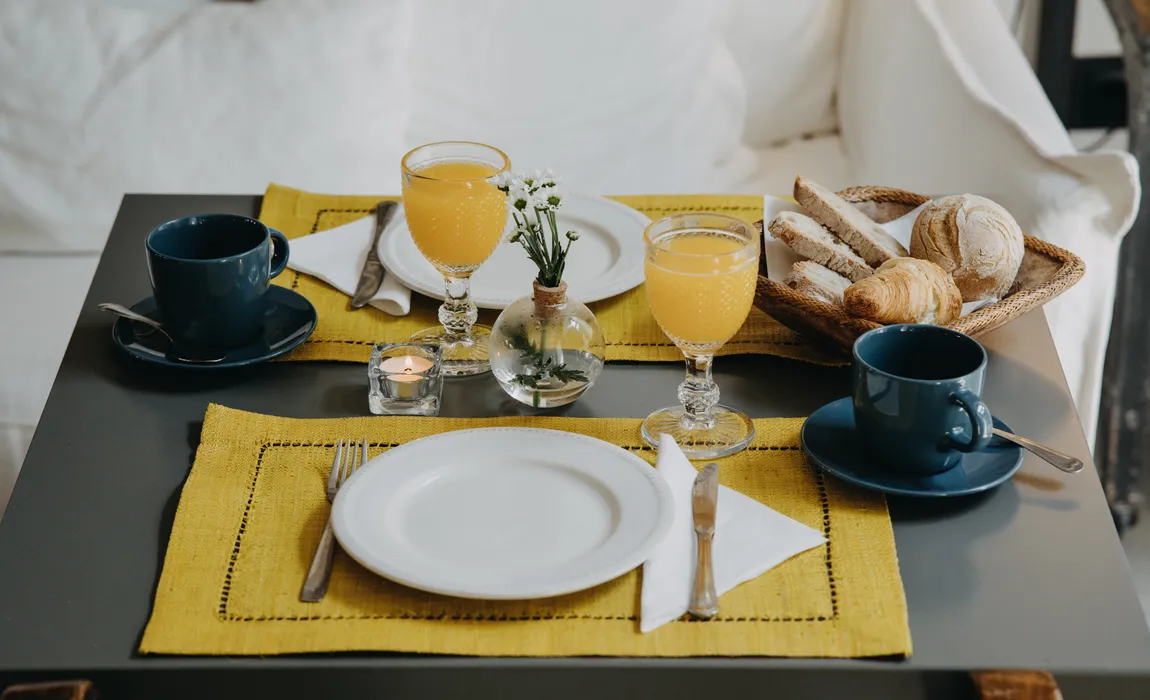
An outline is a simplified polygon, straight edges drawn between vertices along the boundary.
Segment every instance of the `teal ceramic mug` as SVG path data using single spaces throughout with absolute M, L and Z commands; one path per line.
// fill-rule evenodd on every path
M 250 217 L 227 214 L 206 214 L 186 217 L 165 223 L 152 231 L 146 238 L 147 261 L 153 292 L 162 322 L 172 335 L 186 342 L 205 347 L 227 349 L 243 346 L 261 336 L 265 311 L 265 295 L 272 279 L 283 271 L 288 261 L 289 245 L 285 235 Z
M 859 337 L 854 346 L 854 410 L 856 427 L 877 471 L 905 476 L 926 476 L 943 472 L 957 465 L 963 454 L 984 449 L 992 438 L 992 415 L 980 397 L 988 358 L 984 348 L 972 338 L 956 331 L 936 326 L 913 324 L 899 324 L 872 330 Z

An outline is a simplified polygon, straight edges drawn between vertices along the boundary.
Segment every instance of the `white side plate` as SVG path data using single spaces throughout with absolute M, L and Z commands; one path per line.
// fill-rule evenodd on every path
M 567 432 L 526 428 L 481 428 L 433 435 L 395 448 L 369 461 L 341 487 L 332 510 L 333 531 L 344 550 L 367 569 L 403 585 L 439 594 L 478 599 L 529 599 L 555 596 L 590 588 L 619 576 L 642 564 L 665 536 L 671 524 L 673 504 L 669 488 L 653 468 L 637 456 L 601 440 Z
M 650 220 L 639 212 L 620 203 L 602 197 L 572 194 L 567 197 L 557 216 L 560 233 L 576 229 L 582 237 L 572 245 L 564 277 L 570 296 L 586 303 L 612 297 L 638 286 L 644 279 L 643 260 L 644 256 L 643 233 Z M 471 292 L 474 303 L 480 308 L 503 309 L 517 299 L 532 294 L 531 281 L 538 271 L 519 244 L 503 243 L 471 277 Z M 445 292 L 443 277 L 423 256 L 415 245 L 405 221 L 401 221 L 380 240 L 379 255 L 386 269 L 412 290 L 429 297 L 442 300 Z

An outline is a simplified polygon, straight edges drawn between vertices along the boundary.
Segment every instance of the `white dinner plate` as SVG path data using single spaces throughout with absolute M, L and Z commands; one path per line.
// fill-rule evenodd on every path
M 649 464 L 623 449 L 592 437 L 559 431 L 527 428 L 483 428 L 432 435 L 394 448 L 369 461 L 340 488 L 332 510 L 333 531 L 344 550 L 367 569 L 409 587 L 457 597 L 485 599 L 525 599 L 549 597 L 586 589 L 620 576 L 643 563 L 668 532 L 674 508 L 669 488 Z
M 571 248 L 564 276 L 570 296 L 586 303 L 612 297 L 638 286 L 644 279 L 643 260 L 644 256 L 643 231 L 650 221 L 646 216 L 628 206 L 602 197 L 572 194 L 567 196 L 557 215 L 560 234 L 577 229 L 581 237 Z M 471 293 L 474 303 L 481 308 L 502 310 L 514 301 L 532 293 L 531 280 L 539 273 L 520 244 L 504 242 L 500 244 L 490 258 L 471 276 Z M 382 237 L 379 246 L 379 254 L 384 267 L 405 285 L 423 295 L 442 300 L 445 290 L 443 277 L 420 253 L 404 220 Z

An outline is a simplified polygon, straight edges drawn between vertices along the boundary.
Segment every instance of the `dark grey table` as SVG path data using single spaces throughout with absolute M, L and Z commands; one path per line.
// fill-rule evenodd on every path
M 751 659 L 469 659 L 372 654 L 268 658 L 140 657 L 135 650 L 148 616 L 169 530 L 208 402 L 247 410 L 309 418 L 367 414 L 365 368 L 339 363 L 280 363 L 220 374 L 178 372 L 145 366 L 118 354 L 108 338 L 111 319 L 94 308 L 98 301 L 134 302 L 149 293 L 142 240 L 152 226 L 177 216 L 209 210 L 255 214 L 259 198 L 231 196 L 128 196 L 123 203 L 0 530 L 0 684 L 15 678 L 85 674 L 98 680 L 107 697 L 284 697 L 576 697 L 581 695 L 691 697 L 771 691 L 839 697 L 960 697 L 965 670 L 1014 667 L 1053 670 L 1074 684 L 1074 674 L 1101 675 L 1122 686 L 1123 674 L 1150 674 L 1150 638 L 1095 470 L 1066 476 L 1029 455 L 1017 478 L 989 495 L 947 502 L 891 501 L 915 651 L 906 661 Z M 984 338 L 991 353 L 986 399 L 1016 430 L 1064 451 L 1087 459 L 1087 447 L 1042 313 L 1034 313 Z M 807 415 L 821 404 L 848 393 L 849 372 L 770 357 L 720 358 L 716 372 L 725 400 L 757 417 Z M 682 373 L 679 364 L 612 364 L 589 395 L 560 413 L 578 416 L 641 416 L 671 402 Z M 445 415 L 492 415 L 519 410 L 487 376 L 450 382 L 445 392 Z M 5 342 L 19 342 L 17 329 L 9 329 Z

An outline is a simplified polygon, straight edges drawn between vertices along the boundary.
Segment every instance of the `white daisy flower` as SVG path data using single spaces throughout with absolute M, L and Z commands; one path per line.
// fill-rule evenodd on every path
M 548 189 L 540 190 L 532 194 L 531 208 L 542 211 L 557 211 L 561 202 L 561 198 L 555 195 L 554 190 Z
M 557 180 L 551 169 L 547 169 L 542 171 L 536 171 L 534 178 L 536 186 L 542 188 L 554 188 L 557 184 Z
M 567 196 L 566 192 L 552 186 L 540 193 L 544 196 L 547 204 L 547 208 L 553 211 L 557 211 Z
M 531 208 L 543 211 L 557 211 L 563 198 L 553 188 L 546 188 L 537 190 L 531 194 Z
M 532 197 L 526 184 L 515 177 L 510 183 L 507 193 L 508 201 L 515 210 L 522 211 L 526 210 L 532 202 Z

